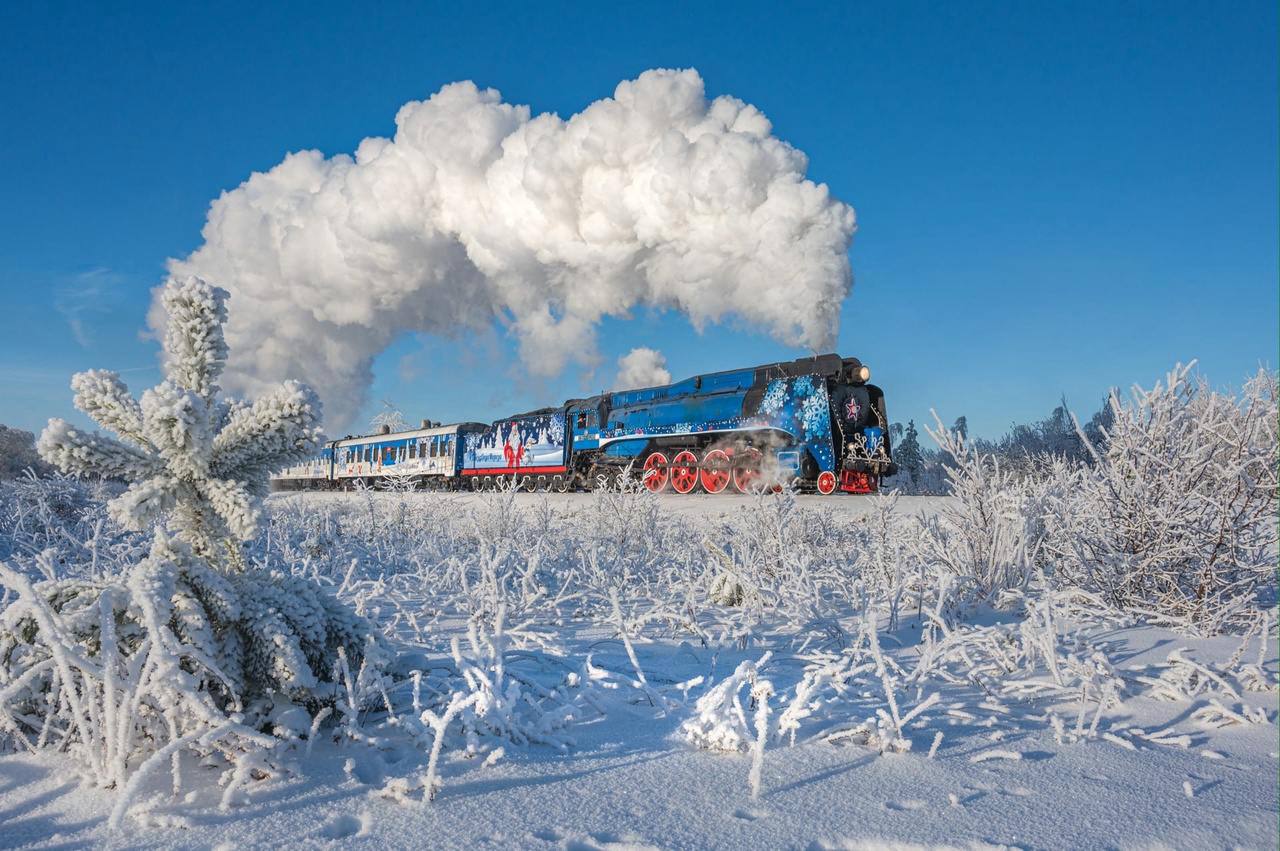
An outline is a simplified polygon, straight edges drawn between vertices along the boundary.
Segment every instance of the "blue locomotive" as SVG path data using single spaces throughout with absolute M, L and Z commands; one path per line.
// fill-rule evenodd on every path
M 466 423 L 408 432 L 347 439 L 328 444 L 319 458 L 277 476 L 280 486 L 332 486 L 407 474 L 448 487 L 490 488 L 505 480 L 533 489 L 568 491 L 635 475 L 652 491 L 719 493 L 731 488 L 742 493 L 789 482 L 822 493 L 875 491 L 881 477 L 894 473 L 883 392 L 869 382 L 870 370 L 857 359 L 830 354 L 749 368 L 701 375 L 668 385 L 602 394 L 506 418 L 487 425 Z M 420 451 L 414 449 L 429 431 L 442 443 L 428 471 Z

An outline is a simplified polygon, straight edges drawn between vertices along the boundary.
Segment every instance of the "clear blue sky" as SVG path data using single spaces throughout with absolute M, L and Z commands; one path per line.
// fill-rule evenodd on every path
M 1260 362 L 1277 362 L 1277 8 L 1270 3 L 715 4 L 372 4 L 22 4 L 10 7 L 0 31 L 0 187 L 0 422 L 38 430 L 49 416 L 71 416 L 69 374 L 92 366 L 121 370 L 137 391 L 157 381 L 155 343 L 140 338 L 150 289 L 162 279 L 165 259 L 194 250 L 210 200 L 296 149 L 351 152 L 362 137 L 391 134 L 396 108 L 461 78 L 500 89 L 506 100 L 567 117 L 649 67 L 697 67 L 711 95 L 732 94 L 761 108 L 777 134 L 809 154 L 811 175 L 857 209 L 860 227 L 851 252 L 856 286 L 843 311 L 839 351 L 867 360 L 887 393 L 893 419 L 968 416 L 973 431 L 988 435 L 1048 412 L 1063 393 L 1082 412 L 1092 411 L 1108 386 L 1150 382 L 1179 359 L 1197 358 L 1213 382 L 1236 384 Z M 393 397 L 411 418 L 486 419 L 579 394 L 576 377 L 541 384 L 511 378 L 509 341 L 500 337 L 468 346 L 406 338 L 381 357 L 372 398 Z M 680 318 L 664 313 L 606 325 L 606 355 L 649 344 L 663 350 L 676 377 L 803 354 L 736 328 L 715 328 L 698 337 Z

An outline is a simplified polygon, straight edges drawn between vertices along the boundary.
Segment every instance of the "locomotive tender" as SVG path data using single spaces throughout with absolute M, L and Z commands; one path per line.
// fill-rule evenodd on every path
M 505 480 L 527 487 L 565 492 L 633 475 L 652 491 L 720 493 L 731 487 L 741 493 L 786 482 L 827 495 L 838 490 L 863 494 L 877 489 L 880 478 L 894 473 L 883 392 L 869 382 L 870 370 L 857 359 L 826 355 L 696 376 L 670 385 L 606 393 L 502 419 L 493 423 L 425 424 L 418 430 L 343 439 L 326 444 L 319 456 L 274 476 L 275 487 L 347 487 L 400 475 L 446 488 L 488 489 Z

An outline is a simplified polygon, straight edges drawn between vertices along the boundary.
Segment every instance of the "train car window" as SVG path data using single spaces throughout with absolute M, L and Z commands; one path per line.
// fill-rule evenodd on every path
M 439 457 L 439 436 L 433 436 L 430 449 L 431 457 Z
M 452 456 L 453 452 L 454 437 L 451 435 L 445 437 L 443 453 L 447 456 Z
M 576 419 L 576 428 L 579 430 L 585 429 L 587 422 L 587 414 L 584 412 L 578 412 Z

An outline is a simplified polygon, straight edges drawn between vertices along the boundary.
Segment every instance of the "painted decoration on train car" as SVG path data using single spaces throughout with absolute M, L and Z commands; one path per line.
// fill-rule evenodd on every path
M 774 379 L 769 383 L 756 409 L 735 417 L 651 426 L 635 429 L 611 429 L 601 434 L 608 442 L 634 436 L 674 435 L 759 429 L 777 429 L 793 436 L 797 444 L 805 444 L 822 470 L 835 470 L 835 462 L 831 428 L 830 403 L 825 381 L 821 376 L 803 375 Z
M 515 472 L 537 468 L 564 468 L 566 461 L 565 423 L 563 413 L 534 416 L 500 422 L 482 432 L 465 434 L 464 469 L 478 469 L 497 472 Z
M 774 379 L 768 386 L 754 414 L 744 417 L 744 424 L 750 427 L 763 427 L 778 428 L 793 434 L 799 442 L 804 443 L 813 455 L 821 470 L 834 470 L 835 464 L 831 427 L 830 402 L 825 382 L 821 377 L 806 375 Z

